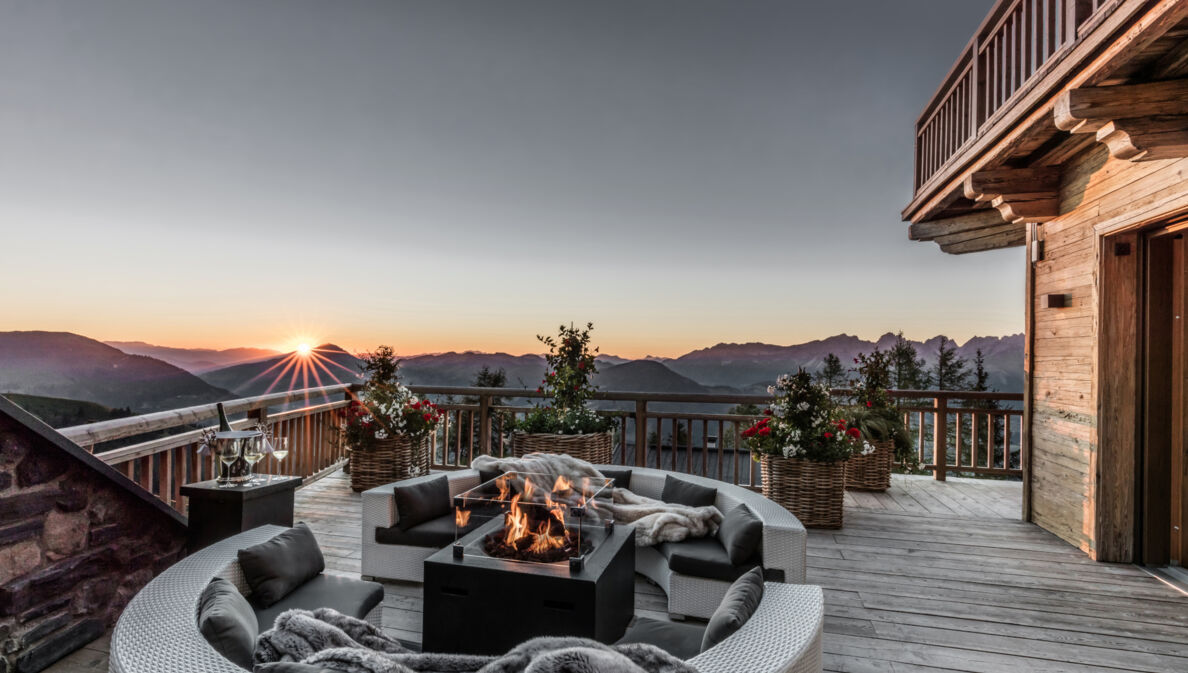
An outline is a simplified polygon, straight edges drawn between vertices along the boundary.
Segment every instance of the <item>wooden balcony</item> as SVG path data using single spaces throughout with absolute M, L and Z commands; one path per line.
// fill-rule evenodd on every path
M 916 240 L 936 240 L 946 252 L 957 254 L 1024 244 L 1027 224 L 1049 221 L 1059 215 L 1060 167 L 1098 140 L 1083 127 L 1073 131 L 1053 114 L 1062 95 L 1118 85 L 1164 81 L 1188 76 L 1188 3 L 1169 0 L 999 0 L 966 46 L 918 118 L 915 130 L 914 198 L 901 215 L 913 225 L 910 236 Z

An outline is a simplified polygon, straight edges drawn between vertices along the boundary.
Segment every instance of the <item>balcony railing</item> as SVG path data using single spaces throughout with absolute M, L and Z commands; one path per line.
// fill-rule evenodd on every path
M 759 472 L 740 434 L 758 417 L 729 413 L 731 406 L 745 404 L 765 405 L 771 399 L 767 395 L 598 392 L 594 397 L 599 413 L 615 419 L 614 463 L 654 467 L 705 476 L 756 489 L 760 487 Z M 939 391 L 893 391 L 915 444 L 918 467 L 943 480 L 948 473 L 1020 477 L 1023 460 L 1020 408 L 981 409 L 987 401 L 1017 407 L 1022 401 L 1022 394 Z M 216 468 L 212 454 L 197 454 L 202 428 L 214 425 L 217 415 L 216 405 L 204 405 L 65 428 L 60 432 L 77 443 L 97 451 L 97 456 L 179 511 L 185 512 L 187 504 L 179 491 L 182 484 L 213 478 Z M 350 452 L 336 440 L 354 387 L 341 385 L 245 398 L 226 402 L 225 407 L 236 428 L 268 422 L 277 436 L 289 438 L 291 454 L 281 465 L 269 457 L 256 466 L 260 474 L 279 473 L 315 478 L 341 466 Z M 465 468 L 477 455 L 511 456 L 511 422 L 535 408 L 531 401 L 544 397 L 532 389 L 412 386 L 415 393 L 440 400 L 447 416 L 432 438 L 432 468 L 449 470 Z M 130 445 L 103 451 L 103 443 L 160 434 Z
M 1118 4 L 1109 0 L 999 0 L 956 62 L 916 122 L 916 165 L 914 186 L 917 192 L 946 167 L 969 144 L 988 130 L 1016 98 L 1044 75 L 1077 41 L 1091 19 L 1098 19 Z

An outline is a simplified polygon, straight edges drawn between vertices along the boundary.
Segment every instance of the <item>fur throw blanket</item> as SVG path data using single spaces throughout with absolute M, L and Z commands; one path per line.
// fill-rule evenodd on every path
M 723 516 L 715 506 L 693 507 L 651 499 L 634 493 L 626 489 L 616 488 L 613 493 L 613 514 L 616 522 L 630 523 L 634 526 L 636 546 L 651 546 L 664 542 L 678 542 L 686 539 L 716 535 Z
M 678 542 L 686 539 L 715 535 L 723 516 L 715 506 L 692 507 L 651 499 L 617 487 L 613 492 L 612 516 L 617 523 L 629 523 L 634 525 L 636 546 L 653 546 L 662 542 Z M 551 482 L 561 475 L 577 483 L 582 477 L 605 478 L 592 464 L 565 454 L 532 453 L 519 458 L 498 458 L 486 455 L 475 458 L 471 465 L 473 469 L 510 471 L 545 474 Z
M 264 664 L 283 661 L 299 661 L 325 670 L 346 673 L 696 673 L 696 669 L 658 648 L 645 644 L 605 645 L 588 639 L 564 637 L 544 637 L 528 640 L 501 656 L 421 653 L 411 652 L 369 623 L 325 608 L 316 611 L 290 610 L 278 616 L 273 628 L 259 636 L 255 656 L 257 670 L 268 670 Z

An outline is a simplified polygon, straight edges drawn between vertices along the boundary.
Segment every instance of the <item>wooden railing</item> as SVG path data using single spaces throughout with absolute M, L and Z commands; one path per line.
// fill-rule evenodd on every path
M 595 404 L 603 407 L 598 412 L 615 420 L 614 463 L 654 467 L 706 476 L 753 488 L 760 487 L 758 471 L 740 435 L 757 417 L 725 413 L 730 405 L 751 404 L 762 406 L 771 401 L 767 395 L 734 395 L 601 392 L 594 394 Z M 950 472 L 973 475 L 1021 477 L 1023 461 L 1022 394 L 944 391 L 891 391 L 898 401 L 916 449 L 916 469 L 931 471 L 942 481 Z M 531 400 L 544 395 L 528 389 L 413 386 L 414 392 L 441 399 L 447 418 L 433 439 L 432 465 L 436 470 L 465 468 L 477 455 L 511 455 L 509 427 L 513 418 L 521 418 L 535 406 L 508 404 L 509 400 Z M 843 397 L 849 392 L 840 388 L 833 393 Z
M 767 395 L 598 392 L 594 397 L 598 412 L 615 420 L 614 462 L 707 476 L 751 488 L 760 488 L 759 472 L 740 434 L 757 419 L 756 415 L 727 413 L 733 405 L 753 404 L 761 407 L 771 401 Z M 949 472 L 979 475 L 1020 476 L 1023 457 L 1020 408 L 982 409 L 987 403 L 1020 405 L 1022 394 L 926 391 L 891 391 L 900 402 L 905 421 L 915 441 L 919 466 L 943 480 Z M 170 433 L 99 453 L 95 455 L 183 513 L 188 505 L 179 490 L 182 484 L 214 478 L 214 455 L 197 453 L 203 429 L 216 424 L 216 405 L 203 405 L 61 429 L 63 435 L 92 450 L 106 442 L 162 433 Z M 267 422 L 276 436 L 289 438 L 290 454 L 282 464 L 269 457 L 257 465 L 257 473 L 295 475 L 312 478 L 340 467 L 349 453 L 336 439 L 354 387 L 341 385 L 245 398 L 224 403 L 233 427 L 241 428 Z M 433 437 L 433 469 L 465 468 L 477 455 L 511 455 L 511 422 L 536 408 L 528 401 L 544 397 L 532 389 L 410 386 L 415 393 L 439 400 L 447 416 Z
M 65 428 L 59 432 L 77 443 L 93 451 L 103 443 L 150 434 L 168 434 L 110 450 L 98 452 L 97 456 L 179 511 L 186 512 L 186 499 L 179 493 L 182 484 L 214 478 L 216 468 L 212 452 L 197 453 L 203 428 L 217 425 L 217 407 L 209 404 Z M 335 440 L 342 415 L 341 409 L 349 403 L 349 386 L 341 385 L 245 398 L 226 402 L 225 408 L 235 429 L 268 423 L 276 437 L 288 438 L 290 453 L 282 463 L 268 457 L 256 465 L 256 473 L 281 474 L 313 477 L 341 465 L 347 454 Z
M 918 192 L 972 141 L 984 133 L 1016 97 L 1041 76 L 1079 39 L 1081 30 L 1088 22 L 1116 4 L 1107 0 L 999 0 L 949 72 L 917 121 L 915 188 Z

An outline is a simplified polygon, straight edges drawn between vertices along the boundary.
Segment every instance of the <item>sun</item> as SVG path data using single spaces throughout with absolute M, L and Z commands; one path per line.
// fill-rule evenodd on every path
M 300 343 L 296 346 L 295 350 L 298 355 L 305 356 L 309 356 L 312 352 L 313 349 L 311 345 L 307 343 Z

